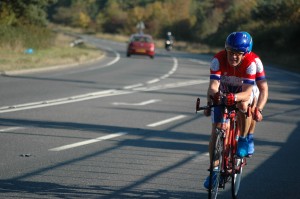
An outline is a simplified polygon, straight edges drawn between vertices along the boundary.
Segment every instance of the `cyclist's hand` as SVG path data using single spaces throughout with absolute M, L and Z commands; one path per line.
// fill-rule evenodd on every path
M 258 109 L 256 106 L 254 113 L 254 120 L 258 122 L 262 121 L 263 117 L 262 112 L 258 110 Z
M 211 115 L 211 109 L 210 105 L 211 107 L 211 102 L 207 102 L 207 107 L 209 108 L 204 109 L 203 113 L 205 113 L 203 114 L 207 117 Z
M 221 96 L 220 92 L 218 92 L 214 94 L 215 95 L 211 97 L 213 101 L 214 106 L 215 105 L 217 105 L 221 104 Z
M 210 116 L 211 114 L 211 108 L 208 108 L 203 111 L 205 112 L 203 112 L 206 117 Z
M 225 105 L 229 106 L 233 106 L 235 103 L 235 94 L 233 93 L 227 93 L 224 97 Z

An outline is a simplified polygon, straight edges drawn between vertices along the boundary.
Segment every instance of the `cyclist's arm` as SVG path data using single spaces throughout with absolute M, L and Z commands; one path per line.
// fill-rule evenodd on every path
M 242 92 L 236 93 L 235 96 L 236 100 L 234 100 L 238 102 L 240 101 L 245 102 L 249 100 L 252 92 L 253 85 L 249 84 L 243 84 L 242 88 Z
M 266 79 L 264 79 L 256 82 L 259 90 L 260 92 L 258 99 L 257 106 L 256 106 L 259 110 L 263 110 L 264 107 L 267 101 L 268 97 L 268 85 Z
M 220 84 L 220 81 L 219 80 L 211 79 L 209 85 L 207 93 L 207 102 L 211 104 L 212 104 L 211 96 L 214 96 L 216 92 L 217 93 L 218 92 Z

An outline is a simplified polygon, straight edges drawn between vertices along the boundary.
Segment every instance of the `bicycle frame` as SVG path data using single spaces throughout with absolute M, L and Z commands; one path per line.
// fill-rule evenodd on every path
M 222 176 L 224 181 L 222 188 L 225 188 L 225 183 L 229 181 L 229 177 L 230 178 L 233 171 L 235 163 L 235 156 L 237 148 L 237 140 L 239 136 L 239 131 L 237 127 L 236 114 L 236 110 L 234 109 L 228 111 L 228 107 L 224 107 L 223 116 L 224 121 L 229 119 L 229 123 L 222 123 L 221 129 L 223 133 L 223 147 L 224 145 L 222 156 L 223 156 L 223 160 L 221 168 L 222 168 L 221 173 Z
M 237 143 L 239 135 L 239 130 L 237 120 L 237 109 L 235 106 L 231 107 L 228 107 L 224 105 L 213 105 L 200 107 L 200 100 L 198 97 L 196 104 L 196 112 L 201 110 L 205 110 L 217 106 L 223 106 L 223 111 L 222 115 L 223 117 L 223 121 L 229 120 L 229 122 L 223 123 L 222 122 L 221 127 L 217 127 L 216 131 L 220 139 L 221 145 L 221 151 L 219 152 L 222 157 L 218 157 L 219 164 L 221 161 L 221 165 L 219 165 L 219 170 L 221 178 L 217 180 L 218 185 L 212 185 L 212 183 L 210 183 L 209 194 L 209 198 L 217 198 L 218 189 L 221 188 L 225 189 L 225 184 L 231 180 L 232 198 L 236 199 L 238 193 L 241 177 L 242 172 L 242 168 L 246 165 L 246 158 L 240 158 L 236 156 L 237 147 Z M 212 159 L 210 170 L 210 182 L 212 181 L 213 163 L 216 160 Z M 217 137 L 214 147 L 214 155 L 219 149 L 217 145 L 219 141 Z M 249 109 L 246 115 L 249 116 Z M 211 187 L 214 186 L 215 188 Z

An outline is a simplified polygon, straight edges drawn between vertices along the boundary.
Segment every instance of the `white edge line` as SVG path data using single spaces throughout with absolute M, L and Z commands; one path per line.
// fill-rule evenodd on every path
M 10 128 L 0 129 L 0 132 L 5 132 L 12 131 L 20 129 L 23 129 L 25 127 L 8 127 Z
M 177 115 L 179 116 L 174 117 L 164 120 L 154 123 L 147 125 L 149 127 L 154 127 L 168 123 L 173 122 L 173 121 L 181 119 L 186 117 L 186 115 Z
M 111 49 L 110 49 L 114 54 L 115 52 L 116 58 L 115 59 L 108 63 L 104 65 L 104 67 L 112 65 L 117 62 L 118 62 L 120 58 L 120 54 L 118 52 Z
M 118 132 L 120 133 L 116 133 L 107 135 L 93 139 L 88 140 L 67 145 L 62 146 L 60 147 L 49 149 L 49 151 L 60 151 L 69 149 L 82 146 L 85 145 L 91 144 L 93 143 L 102 141 L 110 139 L 121 136 L 128 134 L 125 132 Z
M 76 96 L 54 100 L 44 101 L 33 103 L 36 105 L 30 106 L 24 106 L 24 104 L 23 104 L 6 107 L 0 107 L 0 113 L 13 112 L 23 110 L 52 106 L 65 104 L 77 102 L 105 97 L 117 95 L 132 93 L 132 91 L 123 91 L 111 90 L 107 90 L 107 91 L 95 93 L 90 93 L 82 96 L 84 96 L 85 97 L 76 98 Z M 29 105 L 27 104 L 25 104 L 25 105 Z

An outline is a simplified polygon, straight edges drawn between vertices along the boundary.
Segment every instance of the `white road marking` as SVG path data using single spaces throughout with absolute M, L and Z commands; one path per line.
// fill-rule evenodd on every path
M 96 70 L 102 68 L 104 68 L 110 66 L 119 61 L 121 56 L 120 55 L 118 52 L 110 48 L 107 48 L 103 47 L 103 49 L 105 49 L 109 51 L 112 51 L 115 55 L 116 57 L 111 61 L 103 65 L 98 66 L 98 65 L 95 67 L 86 68 L 82 70 L 71 71 L 67 71 L 62 73 L 56 74 L 58 75 L 53 75 L 53 77 L 58 76 L 64 75 L 69 74 L 67 75 L 79 73 L 83 71 L 89 71 Z
M 144 85 L 140 83 L 138 84 L 125 87 L 127 89 L 132 89 L 132 91 L 114 90 L 106 90 L 98 92 L 88 93 L 80 95 L 74 96 L 58 99 L 42 101 L 28 103 L 8 106 L 0 107 L 0 113 L 14 112 L 17 111 L 32 109 L 52 106 L 70 103 L 76 102 L 93 99 L 117 95 L 128 94 L 133 93 L 139 91 L 146 91 L 162 89 L 168 88 L 176 86 L 177 85 L 167 86 L 163 86 L 151 88 L 145 87 L 139 87 Z M 174 56 L 173 59 L 174 63 L 172 69 L 165 75 L 161 77 L 162 79 L 167 77 L 172 74 L 176 71 L 178 66 L 178 62 L 176 58 Z M 120 60 L 120 54 L 117 52 L 109 48 L 106 49 L 113 51 L 116 55 L 116 58 L 110 62 L 103 66 L 105 67 L 113 64 Z M 149 85 L 149 83 L 153 83 L 159 81 L 156 79 L 148 82 Z M 89 69 L 93 71 L 94 68 Z
M 169 123 L 175 121 L 186 117 L 186 115 L 180 115 L 175 117 L 174 117 L 164 120 L 154 123 L 147 125 L 149 127 L 154 127 Z
M 114 53 L 116 57 L 111 61 L 106 64 L 102 65 L 103 66 L 98 66 L 87 69 L 84 69 L 84 71 L 89 71 L 101 68 L 104 68 L 112 65 L 119 61 L 121 56 L 120 55 L 118 52 L 110 48 L 107 48 L 103 47 L 103 48 L 113 52 Z M 77 73 L 76 71 L 75 73 Z
M 114 105 L 122 105 L 137 106 L 142 106 L 147 105 L 153 103 L 155 103 L 160 101 L 162 100 L 157 99 L 153 99 L 151 100 L 150 100 L 138 103 L 132 103 L 118 102 L 111 103 Z
M 147 84 L 152 84 L 160 81 L 160 79 L 155 79 L 148 81 Z
M 110 96 L 132 93 L 132 91 L 111 90 L 104 90 L 104 91 L 89 93 L 81 95 L 58 99 L 44 101 L 29 103 L 16 105 L 3 107 L 0 107 L 0 113 L 12 112 L 17 111 L 45 107 L 58 105 L 76 102 L 88 100 L 93 99 Z
M 108 63 L 104 65 L 104 67 L 112 65 L 117 62 L 118 62 L 120 58 L 120 54 L 116 51 L 110 48 L 107 48 L 110 50 L 115 53 L 116 57 L 115 59 Z
M 173 88 L 182 87 L 187 86 L 200 84 L 207 83 L 210 81 L 208 80 L 192 80 L 190 81 L 180 82 L 172 83 L 161 85 L 154 86 L 150 87 L 141 87 L 135 88 L 132 90 L 139 91 L 151 91 L 164 89 Z
M 66 104 L 93 99 L 118 95 L 129 94 L 140 91 L 145 91 L 145 92 L 149 91 L 160 90 L 164 89 L 181 87 L 200 84 L 210 82 L 207 80 L 192 80 L 190 81 L 180 82 L 161 85 L 150 87 L 141 87 L 135 88 L 130 91 L 120 90 L 104 90 L 104 91 L 88 93 L 80 95 L 63 98 L 51 100 L 42 101 L 22 104 L 8 106 L 0 107 L 0 113 L 14 112 L 17 111 L 32 109 L 52 106 Z
M 147 84 L 153 84 L 158 82 L 169 77 L 171 75 L 177 70 L 178 66 L 178 62 L 177 58 L 173 57 L 172 56 L 173 62 L 173 66 L 171 70 L 166 74 L 161 76 L 161 77 L 150 80 L 145 83 Z M 132 89 L 134 88 L 143 86 L 142 82 L 137 84 L 131 85 L 123 87 L 125 89 Z
M 99 137 L 97 138 L 84 141 L 71 144 L 55 148 L 49 149 L 49 151 L 60 151 L 69 149 L 82 146 L 106 140 L 121 136 L 128 134 L 125 132 L 120 132 L 118 133 L 110 134 L 105 136 Z
M 130 89 L 142 86 L 144 85 L 141 83 L 137 83 L 139 84 L 129 85 L 122 88 L 125 89 Z
M 0 132 L 5 132 L 12 131 L 20 129 L 23 129 L 25 127 L 8 127 L 10 128 L 0 129 Z

